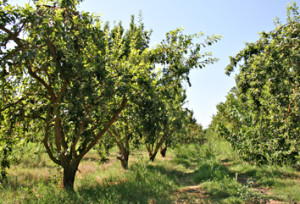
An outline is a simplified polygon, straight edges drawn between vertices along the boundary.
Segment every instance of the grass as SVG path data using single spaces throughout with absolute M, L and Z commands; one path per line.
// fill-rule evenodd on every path
M 128 170 L 123 170 L 117 158 L 117 150 L 113 151 L 106 163 L 101 163 L 95 150 L 91 152 L 83 159 L 76 174 L 75 193 L 70 193 L 63 190 L 61 182 L 62 171 L 50 161 L 42 149 L 35 150 L 30 144 L 14 154 L 18 155 L 9 171 L 9 179 L 0 189 L 0 203 L 264 203 L 271 201 L 286 203 L 300 202 L 300 173 L 291 167 L 268 166 L 256 166 L 239 159 L 238 154 L 234 152 L 226 141 L 212 137 L 203 145 L 192 144 L 186 145 L 180 145 L 174 149 L 168 151 L 166 158 L 157 157 L 156 162 L 149 162 L 146 152 L 142 149 L 134 151 L 130 158 Z

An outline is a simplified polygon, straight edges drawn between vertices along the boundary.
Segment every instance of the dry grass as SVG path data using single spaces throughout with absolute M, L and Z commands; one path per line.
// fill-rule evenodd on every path
M 83 175 L 93 173 L 95 172 L 99 169 L 99 165 L 95 164 L 95 162 L 91 161 L 83 161 L 85 162 L 81 162 L 78 168 L 78 169 L 79 174 L 77 175 L 85 176 Z
M 35 168 L 23 168 L 19 166 L 13 166 L 9 169 L 8 174 L 12 177 L 14 177 L 16 181 L 21 183 L 29 181 L 32 183 L 33 182 L 37 182 L 41 180 L 46 182 L 50 180 L 51 176 L 51 174 L 50 172 L 54 169 L 47 168 L 49 167 Z

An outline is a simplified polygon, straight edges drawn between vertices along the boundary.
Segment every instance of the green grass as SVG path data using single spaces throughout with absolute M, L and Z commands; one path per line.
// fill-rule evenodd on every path
M 266 165 L 262 166 L 256 166 L 239 159 L 238 154 L 232 150 L 228 143 L 218 138 L 210 137 L 204 145 L 200 146 L 196 144 L 180 145 L 174 149 L 167 151 L 167 158 L 161 158 L 159 154 L 154 162 L 150 162 L 144 149 L 134 151 L 130 158 L 128 170 L 123 170 L 117 158 L 117 149 L 113 151 L 107 163 L 101 163 L 96 151 L 90 152 L 83 160 L 76 175 L 75 188 L 75 193 L 66 192 L 62 188 L 61 179 L 62 173 L 61 169 L 52 163 L 42 149 L 35 149 L 30 145 L 15 152 L 16 156 L 12 166 L 9 170 L 9 179 L 0 189 L 0 203 L 264 203 L 271 199 L 285 203 L 300 202 L 300 174 L 293 168 L 286 166 L 282 167 Z

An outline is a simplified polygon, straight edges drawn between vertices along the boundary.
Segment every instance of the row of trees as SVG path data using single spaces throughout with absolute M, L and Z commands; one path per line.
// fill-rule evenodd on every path
M 194 129 L 200 128 L 188 125 L 194 123 L 190 111 L 183 108 L 186 98 L 182 83 L 189 80 L 188 76 L 191 68 L 201 68 L 217 60 L 208 53 L 199 52 L 205 47 L 211 45 L 218 40 L 221 36 L 213 36 L 205 38 L 203 42 L 198 40 L 203 34 L 186 35 L 179 29 L 169 32 L 161 43 L 153 47 L 149 47 L 151 31 L 146 31 L 142 22 L 136 23 L 133 18 L 127 30 L 120 24 L 110 27 L 108 23 L 102 24 L 100 17 L 84 12 L 79 12 L 76 7 L 80 1 L 72 0 L 65 0 L 41 2 L 35 1 L 34 6 L 14 7 L 7 3 L 7 0 L 0 0 L 0 73 L 1 95 L 0 104 L 1 112 L 0 125 L 1 173 L 5 178 L 5 168 L 9 166 L 8 155 L 15 143 L 24 139 L 43 144 L 47 153 L 52 161 L 63 168 L 63 184 L 65 188 L 73 190 L 75 175 L 81 160 L 95 146 L 106 141 L 114 141 L 120 149 L 120 159 L 123 167 L 127 169 L 130 146 L 134 143 L 145 143 L 152 161 L 161 148 L 165 149 L 173 143 L 180 140 L 179 136 L 184 126 Z
M 278 23 L 276 29 L 268 33 L 262 32 L 258 41 L 254 43 L 248 43 L 244 49 L 238 53 L 235 57 L 231 57 L 231 62 L 226 69 L 226 73 L 230 74 L 239 63 L 239 72 L 236 77 L 236 85 L 230 92 L 227 97 L 226 102 L 221 103 L 217 106 L 218 112 L 211 125 L 219 134 L 227 139 L 238 151 L 245 159 L 262 163 L 274 163 L 278 164 L 287 163 L 295 165 L 300 165 L 300 142 L 299 138 L 300 132 L 300 109 L 299 111 L 300 97 L 299 87 L 300 81 L 300 77 L 299 73 L 300 69 L 300 19 L 299 10 L 295 3 L 287 7 L 288 15 L 287 22 L 285 25 Z

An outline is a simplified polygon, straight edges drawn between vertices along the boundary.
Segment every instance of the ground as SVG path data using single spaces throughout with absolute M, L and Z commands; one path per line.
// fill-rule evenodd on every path
M 8 172 L 9 178 L 0 190 L 0 203 L 30 203 L 34 202 L 43 203 L 160 203 L 300 203 L 300 172 L 288 166 L 281 167 L 269 165 L 259 166 L 241 160 L 238 156 L 225 141 L 211 142 L 209 141 L 201 145 L 197 144 L 181 145 L 167 152 L 167 156 L 163 159 L 159 154 L 154 162 L 148 161 L 147 153 L 143 147 L 131 153 L 128 170 L 123 170 L 117 158 L 117 148 L 113 149 L 106 162 L 102 163 L 96 151 L 91 151 L 83 160 L 76 175 L 75 188 L 75 193 L 65 192 L 62 188 L 62 170 L 51 162 L 42 148 L 36 152 L 31 146 L 15 153 L 20 155 L 14 162 Z M 23 150 L 27 154 L 20 154 Z

